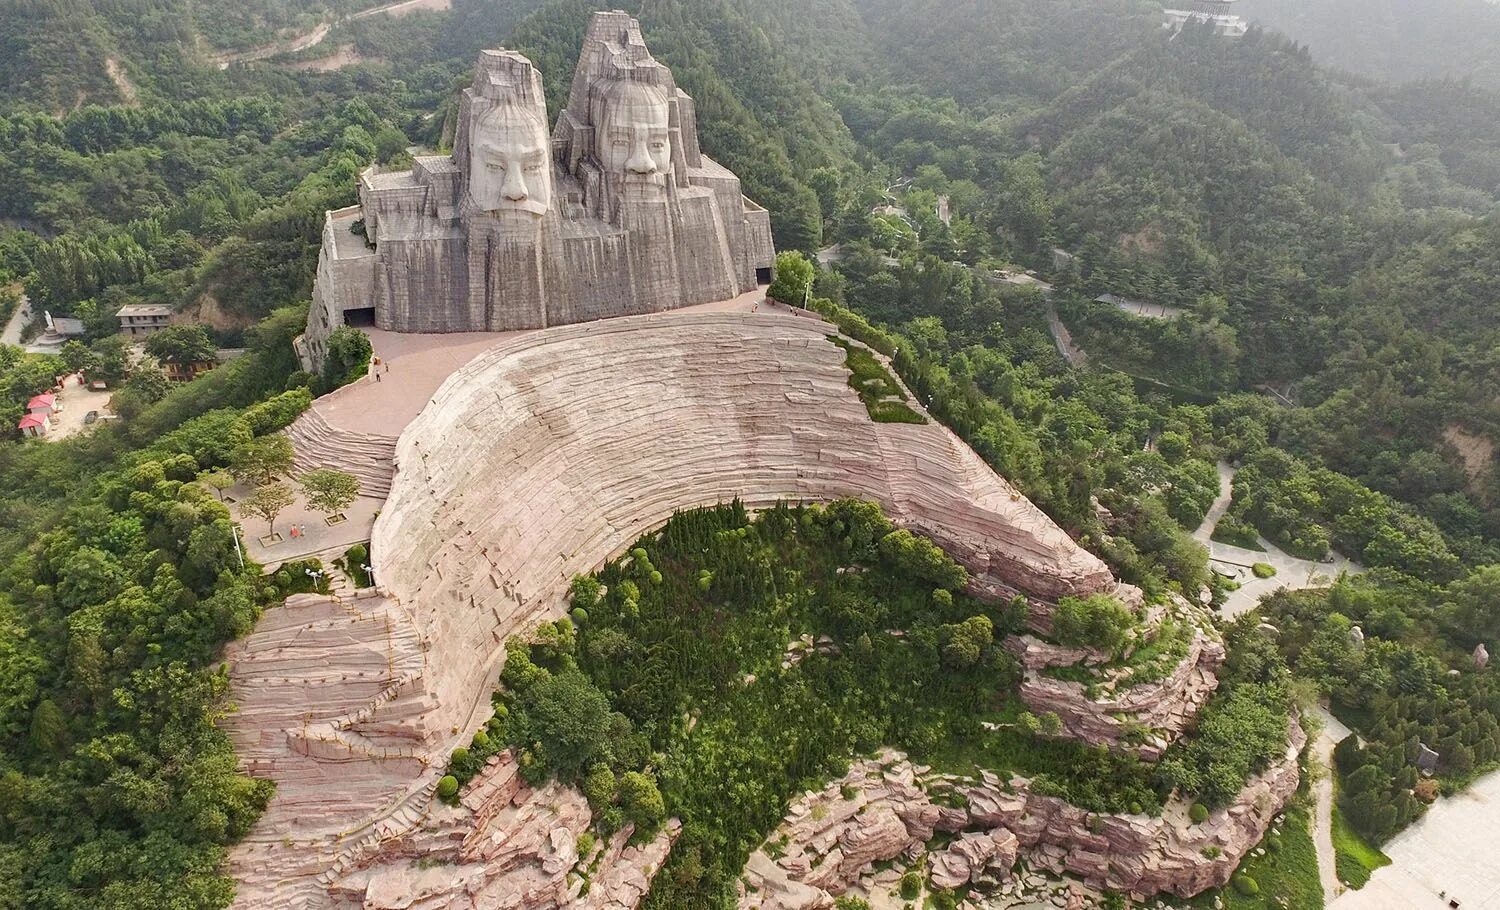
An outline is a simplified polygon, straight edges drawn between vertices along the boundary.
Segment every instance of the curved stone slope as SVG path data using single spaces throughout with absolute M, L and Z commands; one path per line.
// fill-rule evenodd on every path
M 536 606 L 554 607 L 572 575 L 592 570 L 679 510 L 739 498 L 752 508 L 783 500 L 825 500 L 853 496 L 877 500 L 896 523 L 931 536 L 977 576 L 1049 598 L 1114 589 L 1110 572 L 941 425 L 875 424 L 848 383 L 843 352 L 827 339 L 828 327 L 810 320 L 779 316 L 720 313 L 651 315 L 547 330 L 513 340 L 481 355 L 449 379 L 397 446 L 397 481 L 374 532 L 373 550 L 381 583 L 433 623 L 427 633 L 454 657 L 435 663 L 433 690 L 454 693 L 436 726 L 470 723 L 466 708 L 484 701 L 502 644 L 496 633 L 499 616 Z
M 249 772 L 275 779 L 279 789 L 263 819 L 231 855 L 230 868 L 240 881 L 237 908 L 351 906 L 350 884 L 397 843 L 419 843 L 443 815 L 431 796 L 447 755 L 484 719 L 506 639 L 558 614 L 571 577 L 594 569 L 680 510 L 740 498 L 754 508 L 784 499 L 825 500 L 854 495 L 879 501 L 896 522 L 934 537 L 991 589 L 1016 587 L 1048 598 L 1114 589 L 1109 572 L 940 425 L 874 424 L 848 382 L 843 352 L 827 340 L 828 326 L 814 320 L 769 314 L 671 313 L 544 330 L 503 342 L 452 376 L 400 438 L 391 495 L 375 526 L 372 554 L 381 592 L 363 592 L 351 601 L 303 596 L 269 612 L 249 638 L 230 647 L 233 699 L 241 708 L 227 723 Z

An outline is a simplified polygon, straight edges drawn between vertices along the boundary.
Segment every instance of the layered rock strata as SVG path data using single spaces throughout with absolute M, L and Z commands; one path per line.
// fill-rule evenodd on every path
M 396 839 L 411 835 L 434 808 L 433 790 L 447 756 L 484 718 L 507 638 L 560 614 L 570 578 L 596 569 L 679 510 L 742 498 L 751 507 L 854 496 L 878 500 L 895 522 L 933 537 L 986 583 L 1050 598 L 1116 590 L 1111 574 L 941 425 L 875 424 L 849 384 L 844 352 L 827 339 L 828 327 L 812 320 L 761 313 L 670 313 L 547 329 L 505 341 L 451 376 L 397 445 L 391 495 L 374 528 L 372 562 L 384 588 L 345 603 L 332 598 L 300 597 L 269 613 L 253 635 L 231 648 L 233 697 L 242 710 L 227 722 L 250 772 L 276 780 L 279 789 L 264 818 L 230 857 L 241 887 L 237 907 L 329 907 L 335 882 Z
M 744 910 L 822 910 L 833 906 L 834 898 L 857 888 L 868 892 L 876 862 L 903 858 L 912 863 L 926 854 L 926 873 L 935 887 L 961 887 L 983 880 L 1004 881 L 1018 856 L 1035 868 L 1076 876 L 1092 887 L 1120 890 L 1139 900 L 1164 892 L 1187 898 L 1226 883 L 1246 854 L 1259 842 L 1297 788 L 1300 774 L 1298 756 L 1307 738 L 1294 718 L 1285 755 L 1249 781 L 1232 804 L 1214 811 L 1199 825 L 1188 820 L 1188 803 L 1173 799 L 1160 816 L 1091 813 L 1057 798 L 1030 793 L 1029 780 L 1017 776 L 1005 781 L 986 771 L 979 782 L 923 777 L 901 753 L 888 751 L 871 760 L 856 763 L 844 778 L 795 802 L 785 820 L 747 864 L 739 906 Z M 943 849 L 928 854 L 925 846 L 936 831 L 963 832 Z M 946 794 L 948 806 L 935 803 L 932 793 Z
M 433 668 L 435 689 L 469 694 L 440 705 L 437 726 L 473 726 L 472 709 L 496 673 L 507 617 L 532 610 L 555 610 L 572 575 L 592 571 L 679 510 L 738 499 L 755 508 L 785 500 L 820 501 L 852 496 L 877 500 L 896 523 L 927 534 L 973 572 L 1047 596 L 1114 590 L 1111 574 L 941 425 L 876 424 L 849 385 L 843 352 L 825 337 L 826 327 L 798 318 L 732 313 L 639 316 L 529 334 L 491 349 L 450 378 L 404 434 L 397 451 L 397 483 L 373 533 L 378 575 L 400 601 L 422 604 L 433 636 L 456 657 Z
M 1226 656 L 1222 642 L 1206 628 L 1195 628 L 1185 656 L 1164 679 L 1133 685 L 1126 684 L 1106 694 L 1093 695 L 1084 683 L 1050 677 L 1034 665 L 1027 665 L 1018 695 L 1035 714 L 1055 713 L 1062 724 L 1062 736 L 1132 753 L 1149 762 L 1159 759 L 1169 745 L 1190 728 L 1194 719 L 1218 687 L 1217 671 Z M 1038 655 L 1037 645 L 1023 637 L 1008 647 L 1025 661 Z M 1086 664 L 1088 658 L 1068 664 L 1047 664 L 1052 667 Z
M 457 807 L 434 803 L 419 828 L 389 841 L 331 882 L 328 890 L 338 910 L 604 910 L 633 909 L 666 858 L 681 825 L 674 820 L 652 840 L 638 847 L 627 844 L 634 829 L 626 828 L 585 857 L 578 853 L 579 836 L 590 829 L 591 812 L 579 792 L 551 783 L 536 791 L 520 781 L 518 765 L 509 752 L 494 757 L 464 792 Z M 586 895 L 582 876 L 575 873 L 581 864 L 593 870 Z

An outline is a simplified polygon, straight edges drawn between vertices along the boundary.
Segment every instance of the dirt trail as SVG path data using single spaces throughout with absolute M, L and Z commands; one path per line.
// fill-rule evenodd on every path
M 138 90 L 118 60 L 111 57 L 105 60 L 106 73 L 115 85 L 126 105 L 133 107 L 138 105 Z
M 389 15 L 398 17 L 423 10 L 442 11 L 450 9 L 452 0 L 401 0 L 370 9 L 330 22 L 321 23 L 308 33 L 241 51 L 216 53 L 211 58 L 219 69 L 226 69 L 233 64 L 254 62 L 285 54 L 295 53 L 316 46 L 321 43 L 335 26 L 376 15 Z

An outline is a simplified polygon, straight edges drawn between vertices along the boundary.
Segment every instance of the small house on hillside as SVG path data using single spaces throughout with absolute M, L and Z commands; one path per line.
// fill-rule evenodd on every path
M 168 379 L 177 382 L 187 382 L 197 378 L 215 368 L 218 361 L 207 359 L 182 362 L 174 360 L 162 360 L 161 365 L 163 370 Z
M 131 304 L 122 307 L 115 314 L 120 323 L 120 333 L 132 336 L 140 336 L 149 335 L 171 324 L 172 308 L 163 305 Z
M 23 437 L 36 438 L 44 437 L 50 428 L 49 418 L 42 414 L 30 413 L 21 418 L 17 426 Z
M 29 402 L 26 407 L 27 414 L 49 418 L 58 408 L 56 395 L 52 393 L 45 393 L 34 396 Z

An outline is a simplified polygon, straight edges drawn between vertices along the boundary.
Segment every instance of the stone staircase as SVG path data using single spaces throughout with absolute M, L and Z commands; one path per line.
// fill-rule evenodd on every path
M 389 495 L 394 474 L 394 458 L 398 437 L 354 432 L 334 427 L 315 408 L 307 411 L 284 432 L 293 443 L 295 451 L 294 470 L 299 474 L 321 468 L 335 469 L 352 474 L 359 479 L 361 496 L 384 498 Z

